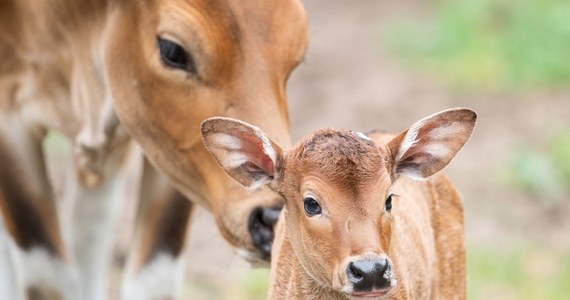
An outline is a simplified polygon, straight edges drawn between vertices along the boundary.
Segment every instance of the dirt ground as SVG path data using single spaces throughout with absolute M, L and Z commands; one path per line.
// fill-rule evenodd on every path
M 570 218 L 562 217 L 570 214 L 570 201 L 558 206 L 555 212 L 544 208 L 537 200 L 502 183 L 500 177 L 513 148 L 522 143 L 533 145 L 547 138 L 545 132 L 568 126 L 570 121 L 570 94 L 566 92 L 541 91 L 530 94 L 495 94 L 469 95 L 451 91 L 427 76 L 408 71 L 389 54 L 382 42 L 383 26 L 394 15 L 411 15 L 422 17 L 426 2 L 410 1 L 398 5 L 394 1 L 366 0 L 353 1 L 329 0 L 325 2 L 304 1 L 310 22 L 310 45 L 306 60 L 293 75 L 288 90 L 293 138 L 297 140 L 317 128 L 326 126 L 364 131 L 379 128 L 397 132 L 406 128 L 418 119 L 443 109 L 458 106 L 471 107 L 479 113 L 478 124 L 472 138 L 446 170 L 464 197 L 466 218 L 466 243 L 470 245 L 500 249 L 515 244 L 537 244 L 566 249 L 570 248 Z M 196 282 L 216 281 L 222 283 L 230 283 L 249 267 L 239 258 L 233 254 L 219 237 L 209 216 L 201 211 L 193 227 L 189 255 L 189 280 Z

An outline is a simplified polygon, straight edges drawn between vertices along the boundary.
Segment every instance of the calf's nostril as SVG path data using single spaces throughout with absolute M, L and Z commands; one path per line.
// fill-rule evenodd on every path
M 346 271 L 349 282 L 352 283 L 355 291 L 370 291 L 376 289 L 388 288 L 390 284 L 390 268 L 387 259 L 373 259 L 371 260 L 358 260 L 349 263 Z
M 363 276 L 361 272 L 361 270 L 357 269 L 352 262 L 350 262 L 348 268 L 348 274 L 351 279 L 360 280 L 364 277 Z

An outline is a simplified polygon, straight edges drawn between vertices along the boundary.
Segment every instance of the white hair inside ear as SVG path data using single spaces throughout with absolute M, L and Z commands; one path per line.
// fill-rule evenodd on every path
M 425 179 L 445 167 L 457 153 L 469 138 L 473 130 L 476 119 L 476 115 L 472 110 L 466 109 L 450 109 L 427 117 L 415 123 L 407 131 L 400 135 L 392 141 L 388 143 L 388 148 L 394 148 L 391 153 L 396 153 L 393 157 L 394 161 L 393 165 L 394 167 L 393 173 L 407 176 L 417 180 Z
M 202 135 L 205 147 L 213 156 L 222 168 L 232 177 L 246 187 L 251 189 L 255 189 L 274 180 L 277 175 L 276 172 L 278 162 L 278 158 L 281 153 L 281 149 L 276 146 L 259 128 L 238 120 L 227 118 L 217 117 L 208 119 L 202 123 Z

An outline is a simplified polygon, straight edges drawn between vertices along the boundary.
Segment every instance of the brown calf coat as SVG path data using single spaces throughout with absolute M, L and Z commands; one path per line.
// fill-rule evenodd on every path
M 229 174 L 246 186 L 255 186 L 267 183 L 287 200 L 277 227 L 274 245 L 269 299 L 465 299 L 465 250 L 463 234 L 463 205 L 452 183 L 439 170 L 445 167 L 470 136 L 476 120 L 475 112 L 467 109 L 450 109 L 420 120 L 399 135 L 373 133 L 369 137 L 349 131 L 325 129 L 317 131 L 293 148 L 283 151 L 258 129 L 240 121 L 222 118 L 211 118 L 202 124 L 202 133 L 206 147 Z M 381 286 L 374 284 L 364 288 L 356 284 L 360 279 L 354 277 L 354 264 L 362 261 L 385 262 L 386 269 L 380 275 L 386 279 Z M 311 208 L 306 207 L 309 202 L 313 203 Z

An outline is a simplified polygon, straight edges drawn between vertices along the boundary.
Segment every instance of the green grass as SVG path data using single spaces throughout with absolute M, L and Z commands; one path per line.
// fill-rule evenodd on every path
M 570 292 L 570 254 L 556 254 L 546 250 L 522 247 L 507 251 L 494 249 L 485 249 L 474 247 L 470 247 L 467 254 L 468 276 L 468 299 L 505 299 L 538 300 L 547 299 L 551 300 L 562 299 L 567 299 Z
M 433 14 L 430 18 L 422 20 L 404 19 L 395 20 L 388 28 L 387 43 L 395 55 L 416 68 L 427 71 L 449 83 L 454 87 L 472 89 L 510 89 L 548 87 L 566 87 L 570 82 L 570 0 L 521 0 L 517 1 L 497 0 L 443 0 L 436 3 Z

